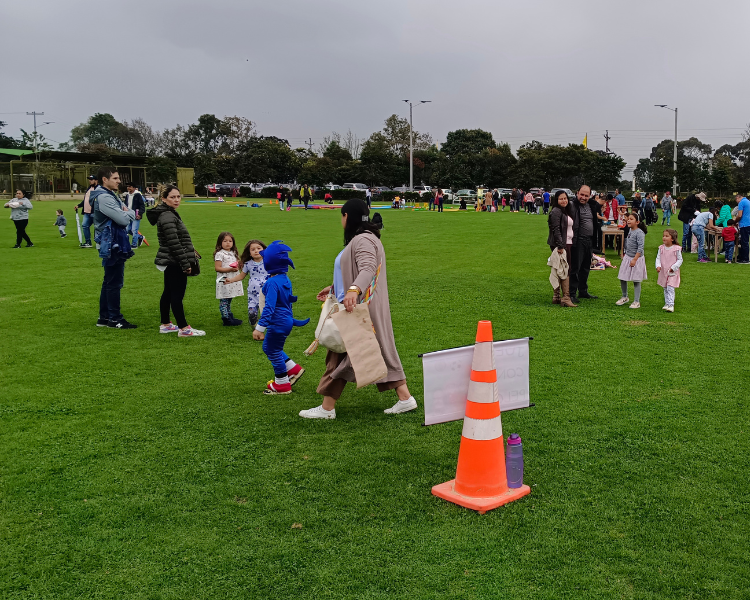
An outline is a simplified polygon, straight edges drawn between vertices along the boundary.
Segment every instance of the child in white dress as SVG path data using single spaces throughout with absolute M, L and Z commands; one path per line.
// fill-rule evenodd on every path
M 214 258 L 217 275 L 216 286 L 216 298 L 220 300 L 219 306 L 223 324 L 227 326 L 234 326 L 241 325 L 242 321 L 235 318 L 231 311 L 231 299 L 244 294 L 241 281 L 225 284 L 228 274 L 233 274 L 239 271 L 239 255 L 234 236 L 229 232 L 222 232 L 217 239 Z
M 261 240 L 253 239 L 246 243 L 241 256 L 242 269 L 240 273 L 230 278 L 226 279 L 225 283 L 228 285 L 242 280 L 248 275 L 250 275 L 250 280 L 247 287 L 248 311 L 248 317 L 250 326 L 254 329 L 259 319 L 260 298 L 262 288 L 268 277 L 267 273 L 264 267 L 263 258 L 259 253 L 267 247 Z

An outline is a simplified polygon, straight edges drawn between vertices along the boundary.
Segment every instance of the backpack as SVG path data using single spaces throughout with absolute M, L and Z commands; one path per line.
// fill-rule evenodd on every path
M 384 226 L 381 214 L 377 212 L 373 214 L 371 221 L 378 229 L 382 229 L 385 227 Z

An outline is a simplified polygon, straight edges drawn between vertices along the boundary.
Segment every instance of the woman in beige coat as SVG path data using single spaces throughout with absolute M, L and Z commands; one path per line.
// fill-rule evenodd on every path
M 380 269 L 375 292 L 369 304 L 369 311 L 387 370 L 386 376 L 376 383 L 379 391 L 396 390 L 399 399 L 394 406 L 385 410 L 385 414 L 397 414 L 417 409 L 417 403 L 407 388 L 405 376 L 395 344 L 390 311 L 385 253 L 381 242 L 379 229 L 369 221 L 369 209 L 364 201 L 356 198 L 346 202 L 341 209 L 345 246 L 335 260 L 333 285 L 325 288 L 317 295 L 318 300 L 324 301 L 330 292 L 351 312 Z M 335 402 L 341 395 L 347 383 L 356 381 L 348 355 L 329 351 L 326 358 L 326 370 L 316 391 L 324 397 L 321 405 L 298 413 L 302 418 L 335 419 Z

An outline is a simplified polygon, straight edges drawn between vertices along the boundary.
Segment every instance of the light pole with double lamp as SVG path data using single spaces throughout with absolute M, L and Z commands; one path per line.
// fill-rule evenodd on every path
M 677 132 L 678 112 L 678 108 L 671 108 L 666 105 L 661 104 L 659 105 L 655 105 L 653 106 L 664 108 L 668 110 L 673 111 L 675 115 L 675 135 L 674 139 L 673 160 L 673 184 L 672 195 L 675 199 L 677 195 Z
M 404 102 L 409 104 L 410 112 L 410 117 L 409 121 L 410 127 L 410 147 L 409 151 L 410 161 L 410 180 L 409 191 L 413 193 L 413 128 L 412 121 L 413 103 L 409 100 L 403 100 Z M 423 100 L 416 104 L 418 105 L 428 103 L 432 102 Z

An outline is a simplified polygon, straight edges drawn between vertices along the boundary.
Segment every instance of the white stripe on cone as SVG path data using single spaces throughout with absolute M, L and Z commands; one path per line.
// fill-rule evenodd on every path
M 477 342 L 475 344 L 472 363 L 472 370 L 479 371 L 489 371 L 495 369 L 493 345 L 492 342 Z
M 494 440 L 503 436 L 502 430 L 501 415 L 490 419 L 475 419 L 468 417 L 464 417 L 462 436 L 469 439 L 481 441 Z
M 496 383 L 478 382 L 470 381 L 468 390 L 467 399 L 472 402 L 479 403 L 489 403 L 498 402 L 499 400 Z

